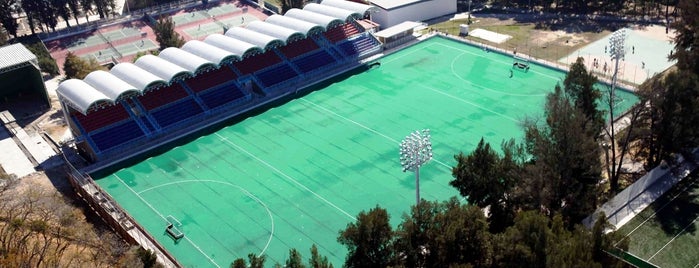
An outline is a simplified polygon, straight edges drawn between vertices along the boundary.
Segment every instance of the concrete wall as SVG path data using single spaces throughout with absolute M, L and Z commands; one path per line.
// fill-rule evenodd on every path
M 394 9 L 386 10 L 379 7 L 379 12 L 375 12 L 371 13 L 371 20 L 380 24 L 382 30 L 405 21 L 423 21 L 450 14 L 456 13 L 457 10 L 456 1 L 452 0 L 431 0 L 429 1 L 423 1 L 413 4 L 400 7 Z

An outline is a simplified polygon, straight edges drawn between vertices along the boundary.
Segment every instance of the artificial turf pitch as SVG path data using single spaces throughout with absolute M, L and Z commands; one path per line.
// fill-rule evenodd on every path
M 381 65 L 342 79 L 336 79 L 324 87 L 159 154 L 95 179 L 114 198 L 185 266 L 228 266 L 235 258 L 245 258 L 250 253 L 267 255 L 268 264 L 284 262 L 290 248 L 297 248 L 306 258 L 312 243 L 338 268 L 344 260 L 347 250 L 337 242 L 338 233 L 362 210 L 368 210 L 378 205 L 388 210 L 395 226 L 415 202 L 415 174 L 401 172 L 398 150 L 401 139 L 415 130 L 430 128 L 435 158 L 420 169 L 421 198 L 428 200 L 445 200 L 459 193 L 449 185 L 455 153 L 472 151 L 482 137 L 497 147 L 504 140 L 522 138 L 521 122 L 527 117 L 541 117 L 545 96 L 566 76 L 563 72 L 536 65 L 527 72 L 512 69 L 512 57 L 491 52 L 437 36 L 380 59 Z M 169 221 L 186 235 L 177 243 L 164 231 Z M 622 100 L 619 109 L 624 110 L 637 101 L 631 93 L 618 91 Z

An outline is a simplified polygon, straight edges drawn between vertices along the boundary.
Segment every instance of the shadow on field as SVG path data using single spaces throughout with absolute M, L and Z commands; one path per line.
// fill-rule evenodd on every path
M 662 229 L 668 235 L 673 236 L 681 232 L 686 232 L 693 235 L 696 231 L 696 225 L 692 223 L 699 215 L 699 184 L 695 183 L 699 176 L 699 172 L 693 172 L 678 185 L 653 203 L 652 206 L 656 213 L 656 218 Z

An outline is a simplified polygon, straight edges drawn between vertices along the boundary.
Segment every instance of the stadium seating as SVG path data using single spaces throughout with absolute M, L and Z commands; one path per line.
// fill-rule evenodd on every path
M 320 47 L 310 38 L 306 38 L 301 40 L 293 42 L 284 46 L 279 49 L 288 59 L 292 59 L 299 56 L 317 49 Z
M 151 112 L 151 113 L 156 120 L 159 125 L 163 128 L 179 122 L 186 119 L 203 112 L 200 106 L 191 98 L 186 99 Z
M 83 115 L 81 112 L 76 112 L 72 115 L 87 133 L 129 118 L 128 114 L 124 107 L 120 104 L 116 104 L 95 110 L 89 111 L 87 115 Z
M 225 86 L 210 90 L 203 93 L 199 94 L 199 96 L 206 106 L 211 109 L 215 108 L 228 103 L 232 103 L 236 100 L 242 99 L 247 96 L 234 84 L 230 84 Z
M 245 59 L 241 61 L 234 63 L 234 66 L 244 75 L 253 73 L 266 67 L 271 66 L 277 63 L 281 62 L 281 58 L 272 50 L 269 50 L 264 53 L 252 56 Z
M 212 71 L 200 74 L 187 80 L 186 83 L 194 92 L 200 92 L 205 90 L 216 86 L 233 80 L 237 77 L 235 73 L 229 68 L 226 66 L 221 67 Z
M 360 33 L 360 31 L 354 24 L 350 23 L 346 23 L 339 26 L 327 30 L 324 34 L 327 39 L 332 43 L 336 43 L 346 39 Z
M 360 55 L 377 47 L 372 38 L 368 36 L 361 36 L 341 43 L 337 45 L 344 54 L 350 57 L 352 57 Z
M 285 62 L 272 67 L 262 71 L 256 74 L 258 80 L 262 83 L 264 87 L 269 87 L 297 76 L 298 74 Z
M 330 55 L 324 50 L 320 50 L 306 56 L 296 59 L 292 61 L 302 72 L 306 73 L 312 71 L 330 64 L 335 62 L 331 55 Z
M 114 125 L 96 133 L 90 135 L 93 141 L 100 151 L 104 151 L 117 146 L 125 143 L 139 137 L 143 136 L 144 134 L 136 122 L 132 120 L 123 123 Z
M 142 104 L 145 109 L 149 111 L 178 100 L 188 96 L 188 94 L 180 84 L 176 83 L 166 87 L 146 92 L 143 96 L 138 96 L 138 101 Z

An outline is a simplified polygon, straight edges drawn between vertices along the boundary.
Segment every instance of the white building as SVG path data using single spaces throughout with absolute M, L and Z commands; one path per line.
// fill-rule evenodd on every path
M 423 21 L 458 12 L 456 0 L 370 0 L 371 4 L 379 8 L 378 11 L 371 13 L 371 20 L 379 24 L 380 23 L 382 30 L 406 21 Z

